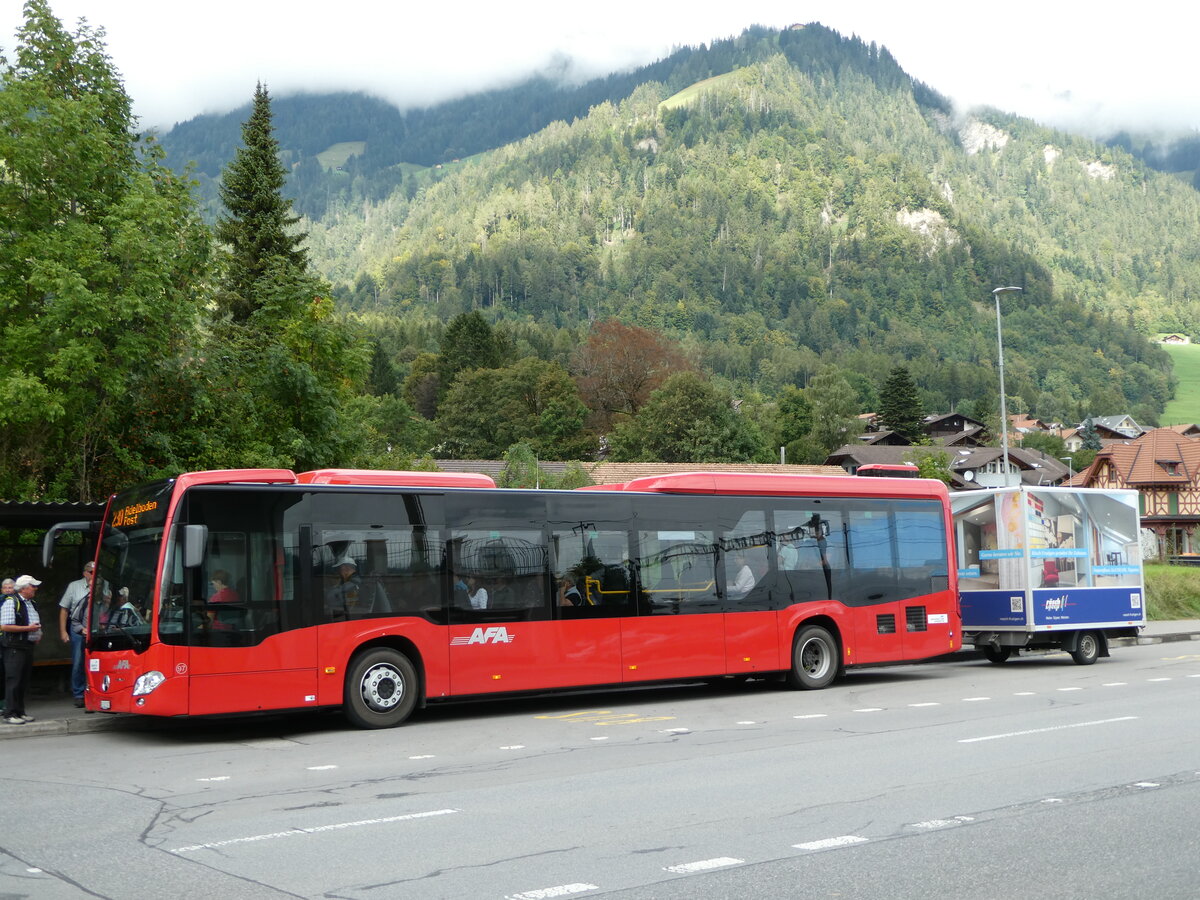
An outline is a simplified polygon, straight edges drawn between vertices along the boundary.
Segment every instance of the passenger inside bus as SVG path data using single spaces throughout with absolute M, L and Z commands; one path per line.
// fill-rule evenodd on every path
M 559 579 L 558 584 L 557 602 L 559 606 L 579 606 L 583 605 L 584 601 L 583 597 L 573 578 L 567 575 Z
M 387 599 L 382 587 L 376 578 L 369 576 L 365 578 L 360 574 L 356 560 L 348 555 L 336 561 L 337 579 L 325 592 L 325 613 L 333 619 L 361 617 L 388 610 Z

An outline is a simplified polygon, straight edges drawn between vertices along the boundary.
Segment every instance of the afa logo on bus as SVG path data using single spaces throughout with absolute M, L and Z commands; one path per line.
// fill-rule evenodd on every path
M 461 636 L 452 638 L 451 645 L 465 645 L 495 643 L 511 643 L 516 635 L 510 635 L 504 626 L 492 626 L 485 628 L 477 626 L 469 637 Z

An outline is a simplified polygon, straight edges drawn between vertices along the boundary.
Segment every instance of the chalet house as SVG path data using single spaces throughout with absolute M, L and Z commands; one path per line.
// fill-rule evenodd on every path
M 986 424 L 958 413 L 945 414 L 925 416 L 923 430 L 934 442 L 950 446 L 958 444 L 964 444 L 978 446 L 986 441 Z
M 889 430 L 866 432 L 858 437 L 864 445 L 881 446 L 911 446 L 911 441 L 899 433 Z
M 1142 527 L 1154 530 L 1161 557 L 1190 554 L 1200 549 L 1196 531 L 1200 521 L 1200 440 L 1188 438 L 1169 428 L 1157 428 L 1134 440 L 1112 444 L 1099 451 L 1094 461 L 1073 483 L 1081 486 L 1114 489 L 1136 489 L 1138 493 Z
M 1140 436 L 1143 432 L 1142 428 L 1128 416 L 1122 417 L 1096 417 L 1091 420 L 1102 447 L 1115 443 L 1123 443 Z M 1061 434 L 1068 452 L 1074 453 L 1083 447 L 1083 428 L 1082 423 L 1078 428 L 1064 430 Z
M 913 448 L 909 447 L 845 444 L 826 457 L 825 464 L 839 466 L 854 475 L 860 466 L 871 464 L 892 465 L 913 462 L 914 456 L 926 451 L 946 453 L 953 478 L 951 489 L 974 489 L 1002 484 L 1003 454 L 1001 449 L 992 447 L 960 448 L 933 446 Z M 1070 473 L 1068 467 L 1054 457 L 1040 452 L 1016 448 L 1009 448 L 1009 472 L 1019 474 L 1022 484 L 1035 485 L 1057 485 L 1067 479 Z

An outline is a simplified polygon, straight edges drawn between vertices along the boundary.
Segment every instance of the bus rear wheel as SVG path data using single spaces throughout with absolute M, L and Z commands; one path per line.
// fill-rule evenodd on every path
M 405 721 L 416 706 L 419 680 L 415 666 L 405 654 L 390 648 L 375 648 L 360 655 L 354 659 L 347 674 L 344 703 L 344 712 L 349 721 L 358 727 L 374 729 L 393 727 Z
M 1075 650 L 1070 652 L 1075 663 L 1079 665 L 1090 665 L 1096 662 L 1100 652 L 1100 639 L 1094 631 L 1086 631 L 1079 635 L 1078 642 Z
M 788 674 L 788 685 L 801 690 L 814 690 L 826 688 L 838 674 L 840 654 L 837 643 L 829 631 L 820 626 L 812 625 L 801 629 L 794 642 L 792 666 Z

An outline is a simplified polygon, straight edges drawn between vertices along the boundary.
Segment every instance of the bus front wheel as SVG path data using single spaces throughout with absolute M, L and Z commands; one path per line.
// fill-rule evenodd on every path
M 351 723 L 362 728 L 385 728 L 397 726 L 406 720 L 416 706 L 419 680 L 415 666 L 405 654 L 390 648 L 375 648 L 360 655 L 352 663 L 347 675 L 344 706 L 344 712 Z
M 825 688 L 833 681 L 839 670 L 839 649 L 836 641 L 829 631 L 820 626 L 812 625 L 801 629 L 796 638 L 793 650 L 793 661 L 788 680 L 792 687 L 805 690 L 813 690 Z

